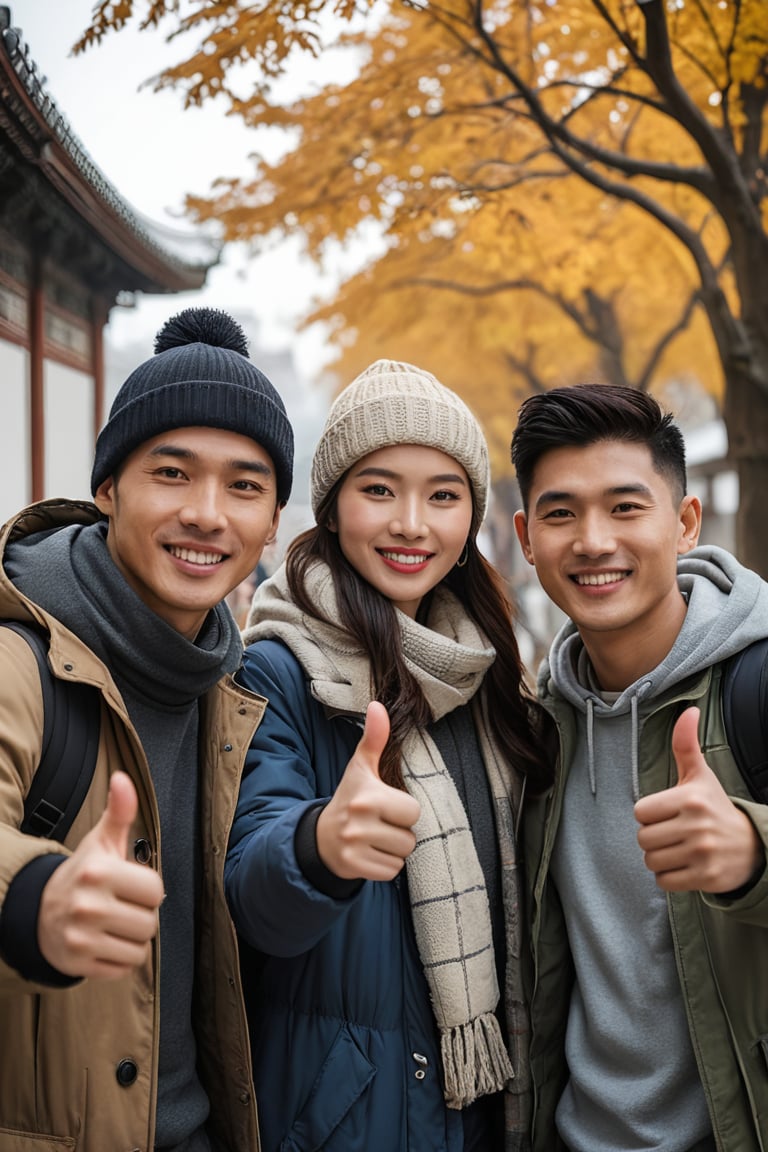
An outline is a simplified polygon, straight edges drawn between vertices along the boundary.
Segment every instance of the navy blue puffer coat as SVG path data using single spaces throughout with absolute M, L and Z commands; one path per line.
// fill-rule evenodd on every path
M 463 1152 L 462 1114 L 444 1107 L 437 1031 L 414 939 L 404 881 L 364 882 L 349 899 L 332 899 L 308 883 L 296 859 L 293 836 L 303 814 L 321 798 L 331 798 L 361 735 L 361 717 L 331 716 L 312 696 L 302 669 L 288 649 L 277 641 L 263 640 L 247 649 L 240 679 L 247 688 L 268 698 L 269 704 L 247 759 L 225 870 L 227 896 L 236 925 L 248 946 L 243 959 L 263 1152 Z

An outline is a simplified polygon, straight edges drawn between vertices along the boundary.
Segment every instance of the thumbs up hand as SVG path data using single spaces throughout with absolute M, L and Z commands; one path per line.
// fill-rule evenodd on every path
M 348 765 L 333 797 L 319 817 L 316 828 L 318 853 L 325 866 L 337 876 L 347 879 L 391 880 L 400 872 L 407 857 L 416 845 L 412 827 L 420 816 L 420 805 L 409 794 L 383 783 L 379 774 L 379 762 L 390 733 L 389 717 L 383 705 L 374 701 L 368 707 L 363 735 Z
M 138 801 L 134 785 L 127 773 L 117 772 L 111 776 L 106 809 L 99 820 L 74 851 L 51 875 L 42 893 L 38 915 L 38 945 L 47 962 L 65 975 L 109 980 L 118 979 L 144 960 L 150 942 L 157 930 L 157 910 L 163 899 L 163 886 L 159 875 L 149 867 L 127 860 L 130 832 L 138 810 Z
M 711 893 L 728 893 L 745 885 L 764 864 L 764 850 L 756 829 L 746 814 L 732 803 L 701 753 L 697 733 L 699 709 L 690 707 L 679 718 L 673 731 L 672 748 L 678 771 L 678 783 L 670 789 L 639 799 L 633 811 L 639 824 L 638 840 L 647 867 L 655 874 L 658 886 L 666 891 L 701 891 Z

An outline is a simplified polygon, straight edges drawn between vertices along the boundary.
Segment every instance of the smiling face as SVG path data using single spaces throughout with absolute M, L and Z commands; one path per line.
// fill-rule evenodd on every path
M 109 519 L 107 543 L 111 556 L 131 587 L 156 614 L 191 640 L 196 636 L 208 612 L 256 567 L 265 543 L 276 534 L 280 511 L 277 505 L 275 471 L 270 455 L 250 438 L 223 429 L 197 427 L 171 430 L 146 441 L 127 457 L 117 475 L 102 482 L 95 495 L 95 503 Z
M 471 488 L 465 469 L 451 457 L 436 449 L 414 445 L 402 445 L 382 448 L 364 457 L 349 470 L 339 490 L 334 517 L 329 526 L 338 533 L 339 544 L 346 559 L 362 577 L 404 613 L 414 619 L 424 596 L 441 581 L 461 557 L 471 527 L 473 507 Z
M 527 514 L 516 512 L 515 525 L 526 559 L 534 565 L 545 593 L 575 622 L 603 687 L 622 687 L 656 666 L 672 647 L 685 615 L 685 605 L 676 580 L 677 558 L 695 546 L 700 528 L 700 503 L 694 496 L 680 496 L 672 482 L 655 470 L 649 449 L 643 444 L 607 440 L 584 446 L 555 448 L 542 455 L 535 467 Z

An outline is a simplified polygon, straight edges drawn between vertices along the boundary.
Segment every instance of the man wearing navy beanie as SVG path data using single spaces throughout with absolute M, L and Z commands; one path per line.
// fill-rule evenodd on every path
M 233 680 L 241 658 L 241 637 L 223 598 L 256 567 L 265 543 L 273 539 L 292 483 L 293 435 L 280 395 L 248 357 L 243 332 L 229 315 L 210 309 L 188 309 L 168 322 L 156 338 L 155 353 L 123 383 L 97 441 L 91 484 L 94 502 L 51 499 L 24 509 L 0 533 L 0 620 L 30 623 L 45 635 L 53 676 L 89 685 L 99 693 L 100 727 L 95 771 L 82 805 L 63 842 L 22 832 L 23 805 L 42 754 L 44 716 L 39 670 L 27 640 L 7 627 L 0 630 L 0 1048 L 6 1054 L 0 1079 L 0 1149 L 30 1141 L 94 1152 L 123 1148 L 162 1152 L 243 1152 L 258 1149 L 258 1130 L 235 935 L 223 895 L 222 870 L 245 754 L 266 705 Z

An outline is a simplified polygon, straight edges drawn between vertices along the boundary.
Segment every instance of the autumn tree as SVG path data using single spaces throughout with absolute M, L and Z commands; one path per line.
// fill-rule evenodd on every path
M 591 375 L 648 388 L 687 372 L 723 398 L 723 410 L 742 488 L 736 547 L 743 560 L 768 576 L 768 532 L 756 529 L 758 508 L 768 478 L 768 236 L 766 232 L 766 125 L 768 25 L 764 0 L 502 0 L 492 5 L 479 0 L 380 0 L 362 21 L 354 4 L 321 0 L 259 4 L 168 0 L 100 4 L 82 47 L 124 23 L 136 8 L 148 28 L 164 20 L 196 39 L 196 51 L 156 81 L 181 87 L 188 104 L 219 97 L 252 127 L 289 129 L 293 143 L 279 163 L 257 161 L 252 181 L 219 181 L 210 196 L 189 199 L 197 218 L 218 217 L 228 238 L 259 242 L 277 233 L 298 233 L 318 261 L 332 240 L 347 241 L 371 219 L 381 228 L 382 254 L 314 315 L 330 322 L 344 375 L 378 351 L 419 359 L 463 393 L 484 419 L 502 469 L 519 394 Z M 274 83 L 299 54 L 321 51 L 323 22 L 330 13 L 349 26 L 339 41 L 361 58 L 355 78 L 290 102 L 279 101 Z M 259 78 L 244 93 L 239 65 L 256 60 Z

